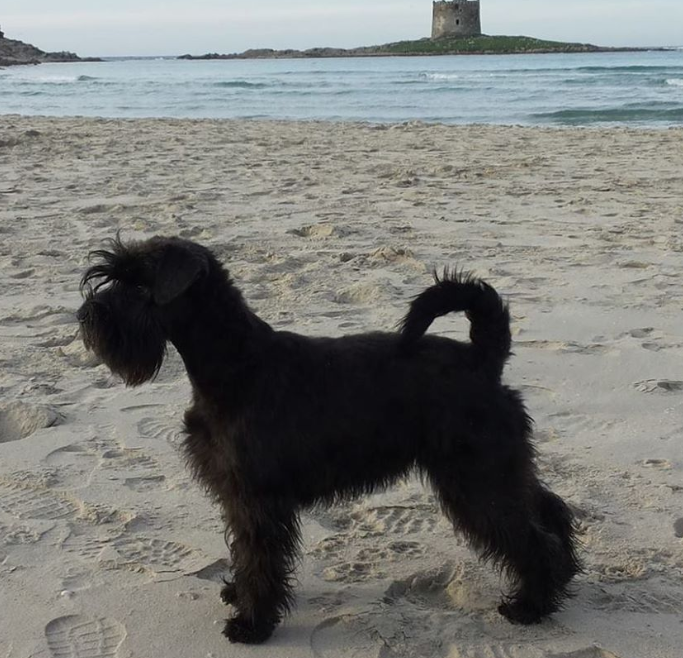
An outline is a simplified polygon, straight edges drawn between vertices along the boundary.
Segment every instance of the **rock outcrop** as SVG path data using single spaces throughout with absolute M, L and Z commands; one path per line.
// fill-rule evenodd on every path
M 67 62 L 100 61 L 99 58 L 81 58 L 73 52 L 46 52 L 30 44 L 25 43 L 21 41 L 5 38 L 4 34 L 0 28 L 0 66 L 4 66 L 34 64 L 38 64 L 48 62 Z

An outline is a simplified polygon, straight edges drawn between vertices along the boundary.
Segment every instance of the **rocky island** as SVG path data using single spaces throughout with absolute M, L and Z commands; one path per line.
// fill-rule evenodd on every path
M 69 62 L 102 61 L 98 58 L 81 58 L 74 53 L 65 51 L 61 52 L 46 52 L 30 44 L 17 40 L 9 39 L 5 37 L 3 32 L 0 28 L 0 67 L 16 65 L 38 64 L 50 62 Z
M 182 55 L 178 59 L 196 60 L 219 59 L 258 59 L 299 58 L 350 57 L 394 56 L 421 56 L 434 55 L 558 53 L 607 52 L 645 50 L 637 48 L 616 48 L 602 47 L 590 44 L 552 41 L 523 36 L 502 36 L 480 35 L 467 37 L 424 38 L 417 40 L 400 41 L 381 45 L 360 47 L 348 49 L 323 47 L 300 50 L 249 49 L 241 53 L 225 54 L 211 53 L 197 56 L 188 54 Z

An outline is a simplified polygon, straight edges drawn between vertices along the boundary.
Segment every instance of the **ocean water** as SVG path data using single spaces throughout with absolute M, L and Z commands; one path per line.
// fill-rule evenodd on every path
M 428 122 L 540 125 L 620 125 L 650 127 L 683 126 L 683 49 L 661 52 L 531 55 L 356 58 L 268 60 L 190 61 L 168 59 L 112 60 L 100 63 L 49 64 L 0 70 L 0 114 L 72 116 L 309 119 L 384 122 L 420 120 Z

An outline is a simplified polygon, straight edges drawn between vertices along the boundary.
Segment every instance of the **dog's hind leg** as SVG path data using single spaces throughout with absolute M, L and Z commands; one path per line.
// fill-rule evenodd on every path
M 468 470 L 454 467 L 448 474 L 442 461 L 436 472 L 430 468 L 430 476 L 445 512 L 456 528 L 464 533 L 472 545 L 486 559 L 490 559 L 503 567 L 511 578 L 515 590 L 499 605 L 499 611 L 512 622 L 526 624 L 536 623 L 559 608 L 567 593 L 567 585 L 578 569 L 571 531 L 549 511 L 556 501 L 547 497 L 535 498 L 534 492 L 542 490 L 532 469 L 522 466 L 517 474 L 509 463 L 496 472 L 482 472 L 468 459 Z M 485 463 L 490 469 L 494 462 L 489 460 Z
M 291 578 L 297 559 L 300 538 L 298 517 L 293 510 L 276 501 L 242 499 L 230 506 L 228 516 L 232 538 L 230 548 L 232 556 L 234 579 L 232 583 L 227 583 L 221 594 L 224 602 L 234 604 L 237 609 L 237 615 L 226 622 L 224 633 L 230 641 L 252 644 L 260 643 L 268 639 L 293 602 Z

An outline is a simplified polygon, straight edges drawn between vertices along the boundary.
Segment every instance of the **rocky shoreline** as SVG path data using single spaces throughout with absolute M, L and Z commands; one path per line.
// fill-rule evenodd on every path
M 0 29 L 0 67 L 4 67 L 18 65 L 31 65 L 54 62 L 82 62 L 103 61 L 99 58 L 82 58 L 72 52 L 65 51 L 57 52 L 46 52 L 30 44 L 17 40 L 9 39 L 4 36 L 4 33 Z

